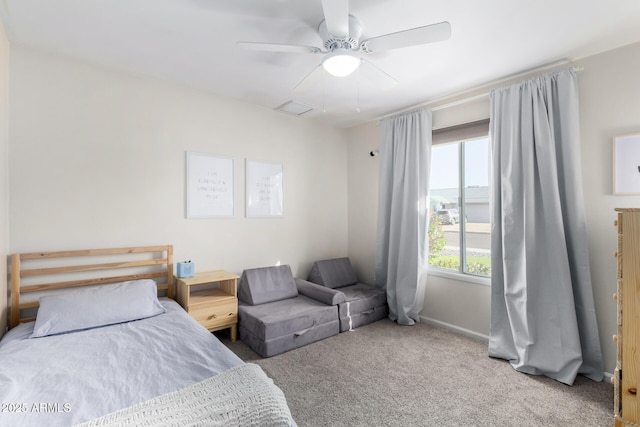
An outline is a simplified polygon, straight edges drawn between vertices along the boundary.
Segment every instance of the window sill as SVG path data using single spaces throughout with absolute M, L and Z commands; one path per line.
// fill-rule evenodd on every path
M 427 272 L 428 275 L 430 275 L 461 281 L 482 285 L 487 286 L 491 286 L 491 278 L 483 277 L 460 273 L 459 272 L 449 271 L 429 266 Z

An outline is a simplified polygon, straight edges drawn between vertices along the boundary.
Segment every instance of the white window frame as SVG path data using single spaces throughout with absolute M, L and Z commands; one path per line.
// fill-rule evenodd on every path
M 458 192 L 458 206 L 460 218 L 465 218 L 465 213 L 466 209 L 463 190 L 464 186 L 464 154 L 464 143 L 483 138 L 488 138 L 489 128 L 489 120 L 487 119 L 446 128 L 435 130 L 433 132 L 432 143 L 433 147 L 441 144 L 454 143 L 460 144 L 458 152 L 458 163 L 459 167 L 458 172 L 459 185 Z M 466 229 L 460 231 L 460 251 L 459 255 L 460 261 L 460 269 L 457 271 L 435 267 L 430 265 L 428 267 L 428 274 L 435 276 L 453 279 L 466 282 L 489 286 L 491 285 L 491 276 L 482 276 L 464 272 L 464 267 L 466 264 Z M 464 226 L 464 219 L 459 223 Z

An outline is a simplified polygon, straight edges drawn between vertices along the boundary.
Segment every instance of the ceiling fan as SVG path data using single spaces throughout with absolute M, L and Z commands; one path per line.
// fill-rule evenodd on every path
M 451 36 L 451 26 L 447 21 L 374 37 L 361 41 L 363 26 L 357 18 L 349 13 L 349 0 L 321 0 L 325 19 L 319 24 L 318 31 L 323 41 L 324 51 L 320 47 L 299 45 L 241 41 L 237 42 L 238 47 L 255 51 L 324 54 L 322 62 L 297 85 L 296 89 L 300 88 L 311 75 L 321 67 L 330 74 L 337 77 L 344 77 L 350 75 L 364 62 L 368 63 L 395 83 L 393 78 L 376 66 L 360 57 L 358 53 L 372 53 L 446 40 Z

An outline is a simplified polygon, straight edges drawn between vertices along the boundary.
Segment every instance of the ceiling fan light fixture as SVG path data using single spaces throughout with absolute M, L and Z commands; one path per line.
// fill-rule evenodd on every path
M 344 77 L 349 75 L 355 71 L 359 67 L 361 60 L 355 53 L 345 49 L 338 49 L 326 55 L 322 63 L 323 68 L 330 74 L 337 77 Z

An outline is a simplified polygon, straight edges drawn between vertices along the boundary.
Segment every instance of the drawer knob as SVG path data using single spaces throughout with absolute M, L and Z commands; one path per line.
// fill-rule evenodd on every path
M 209 316 L 208 319 L 209 320 L 214 319 L 216 318 L 216 314 L 213 314 Z
M 614 342 L 617 342 L 618 338 L 618 337 L 617 335 L 613 335 L 613 337 L 612 337 Z
M 618 257 L 618 252 L 617 251 L 613 253 L 614 257 L 615 258 L 617 259 Z
M 627 390 L 629 391 L 628 392 L 633 395 L 636 395 L 637 393 L 637 388 L 631 388 Z
M 618 297 L 617 293 L 613 293 L 612 297 L 614 301 L 617 301 Z

